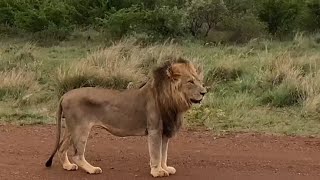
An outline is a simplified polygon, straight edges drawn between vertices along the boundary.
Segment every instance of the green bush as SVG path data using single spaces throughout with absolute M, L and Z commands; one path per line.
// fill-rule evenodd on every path
M 317 31 L 319 31 L 320 23 L 320 1 L 316 0 L 312 0 L 309 2 L 307 2 L 306 8 L 304 13 L 304 17 L 302 17 L 302 24 L 305 29 L 312 32 Z
M 224 82 L 233 81 L 235 80 L 243 74 L 243 71 L 240 69 L 230 67 L 218 66 L 209 70 L 206 74 L 205 79 L 205 83 L 211 85 L 215 83 L 216 82 Z
M 30 32 L 36 32 L 48 29 L 51 26 L 55 26 L 58 28 L 56 29 L 62 28 L 66 28 L 70 26 L 69 19 L 69 14 L 68 6 L 62 1 L 43 1 L 42 3 L 36 4 L 32 4 L 25 3 L 26 7 L 22 10 L 19 10 L 15 12 L 14 20 L 15 26 Z
M 4 0 L 0 2 L 0 23 L 8 27 L 15 27 L 12 29 L 17 29 L 22 30 L 26 32 L 36 33 L 44 31 L 46 33 L 39 33 L 40 35 L 44 34 L 48 37 L 59 37 L 59 39 L 64 39 L 71 32 L 72 28 L 72 24 L 70 21 L 70 8 L 65 1 L 59 0 L 50 1 L 48 0 L 43 1 L 35 0 L 28 0 L 22 1 L 14 0 L 10 1 L 8 0 Z
M 177 36 L 183 34 L 184 26 L 183 21 L 184 15 L 182 11 L 176 8 L 171 8 L 166 6 L 158 8 L 154 10 L 146 10 L 141 7 L 137 6 L 133 6 L 129 8 L 122 9 L 112 14 L 106 19 L 102 19 L 102 23 L 110 32 L 112 34 L 117 37 L 121 37 L 130 33 L 146 33 L 154 38 L 172 37 Z
M 251 0 L 224 0 L 225 4 L 228 9 L 229 13 L 236 14 L 241 14 L 254 13 L 252 14 L 257 15 L 258 11 L 258 9 L 257 7 L 261 1 Z
M 320 2 L 316 0 L 303 1 L 299 0 L 265 0 L 261 1 L 247 0 L 170 0 L 149 1 L 147 0 L 108 0 L 32 0 L 2 0 L 0 3 L 0 33 L 12 34 L 6 30 L 13 30 L 16 34 L 28 32 L 35 35 L 39 39 L 55 38 L 61 40 L 65 39 L 76 28 L 92 28 L 106 32 L 115 37 L 121 38 L 128 35 L 143 36 L 141 39 L 161 40 L 173 37 L 190 37 L 210 39 L 212 31 L 226 33 L 226 41 L 237 42 L 246 42 L 253 38 L 259 37 L 265 34 L 266 28 L 270 34 L 280 37 L 287 37 L 298 31 L 303 31 L 314 32 L 319 31 L 320 23 Z
M 293 31 L 297 29 L 296 25 L 298 21 L 296 21 L 300 14 L 304 4 L 304 2 L 297 0 L 290 1 L 284 0 L 266 0 L 261 4 L 261 8 L 259 11 L 259 16 L 262 21 L 267 23 L 269 32 L 273 35 L 277 35 L 280 36 L 292 33 Z
M 14 1 L 7 0 L 3 0 L 1 1 L 0 2 L 0 24 L 4 24 L 13 25 L 14 23 L 14 16 L 15 12 L 13 6 L 12 8 L 11 3 Z
M 252 14 L 246 14 L 239 16 L 237 15 L 233 17 L 228 17 L 229 20 L 228 20 L 224 22 L 225 28 L 225 29 L 230 30 L 234 32 L 229 41 L 233 42 L 244 43 L 249 41 L 254 38 L 263 37 L 266 33 L 266 28 L 265 24 L 258 20 L 259 19 Z
M 298 89 L 298 88 L 292 85 L 284 83 L 275 88 L 271 90 L 266 91 L 262 96 L 261 99 L 261 103 L 264 104 L 268 104 L 277 107 L 283 107 L 292 106 L 298 104 L 301 99 L 301 94 Z
M 163 7 L 156 8 L 155 10 L 151 11 L 147 11 L 146 15 L 145 24 L 146 22 L 145 27 L 151 34 L 156 35 L 154 36 L 160 35 L 160 37 L 172 37 L 182 35 L 184 31 L 185 25 L 184 21 L 185 19 L 185 13 L 181 10 L 176 8 L 172 8 L 167 6 L 163 6 Z
M 65 2 L 69 4 L 68 5 L 70 10 L 70 19 L 73 23 L 81 26 L 85 26 L 92 25 L 96 23 L 98 18 L 103 18 L 107 15 L 108 15 L 111 9 L 110 4 L 110 3 L 114 1 L 96 0 L 89 0 L 91 1 L 85 0 L 70 0 Z
M 187 8 L 188 21 L 189 25 L 188 26 L 190 31 L 193 36 L 198 36 L 202 34 L 206 37 L 208 34 L 210 30 L 214 29 L 222 22 L 224 17 L 225 17 L 227 10 L 224 4 L 222 4 L 220 0 L 193 0 L 186 4 Z
M 134 6 L 133 7 L 122 9 L 116 12 L 105 19 L 101 19 L 101 21 L 102 25 L 108 29 L 108 30 L 113 36 L 120 37 L 127 34 L 129 32 L 133 31 L 138 27 L 136 26 L 140 26 L 143 22 L 145 14 L 145 11 L 140 8 L 141 7 Z
M 206 37 L 206 40 L 211 41 L 236 42 L 242 43 L 247 42 L 251 39 L 254 38 L 260 37 L 265 34 L 266 27 L 264 23 L 260 21 L 256 14 L 255 2 L 251 0 L 240 1 L 228 0 L 224 1 L 216 0 L 208 0 L 202 1 L 198 0 L 194 0 L 188 5 L 187 10 L 187 14 L 189 22 L 188 27 L 192 35 L 199 37 L 199 35 Z M 221 34 L 226 34 L 226 36 L 221 38 Z M 219 36 L 220 38 L 215 37 Z

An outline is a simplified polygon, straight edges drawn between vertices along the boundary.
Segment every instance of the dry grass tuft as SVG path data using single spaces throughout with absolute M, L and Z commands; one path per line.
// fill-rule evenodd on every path
M 320 70 L 319 70 L 315 72 L 307 75 L 303 80 L 301 84 L 301 86 L 303 89 L 305 93 L 303 99 L 304 97 L 303 109 L 305 112 L 311 115 L 320 115 Z
M 35 74 L 31 72 L 26 71 L 22 69 L 12 69 L 14 70 L 0 72 L 0 80 L 1 78 L 0 87 L 0 99 L 7 96 L 17 99 L 18 98 L 26 92 L 30 90 L 35 90 L 39 88 L 38 83 L 37 83 Z
M 36 54 L 37 49 L 35 44 L 27 42 L 21 46 L 16 46 L 12 47 L 8 50 L 5 50 L 5 53 L 2 54 L 2 58 L 0 55 L 0 61 L 1 59 L 0 66 L 0 70 L 4 70 L 5 71 L 16 68 L 21 68 L 25 69 L 32 70 L 32 71 L 37 70 L 42 63 Z
M 130 87 L 145 81 L 147 80 L 150 70 L 163 61 L 180 57 L 182 55 L 177 46 L 171 43 L 168 45 L 166 44 L 144 47 L 137 45 L 135 41 L 129 40 L 125 40 L 115 44 L 107 48 L 101 49 L 89 55 L 85 58 L 75 63 L 68 67 L 63 67 L 58 70 L 56 81 L 56 89 L 59 96 L 68 91 L 75 88 L 90 86 L 93 87 L 99 86 L 108 88 L 123 89 L 127 88 L 129 83 L 131 82 Z
M 26 43 L 24 46 L 15 53 L 15 58 L 14 58 L 16 62 L 23 62 L 28 63 L 26 62 L 31 62 L 35 61 L 35 58 L 33 53 L 36 47 L 33 43 Z
M 301 83 L 303 79 L 303 71 L 301 66 L 292 58 L 290 54 L 286 52 L 274 58 L 267 62 L 266 67 L 264 71 L 262 71 L 260 87 L 265 90 L 262 96 L 261 95 L 261 100 L 262 104 L 269 104 L 278 107 L 283 107 L 295 105 L 299 103 L 302 99 L 304 92 L 301 87 Z
M 285 82 L 296 85 L 299 85 L 302 77 L 302 69 L 298 65 L 294 63 L 293 59 L 286 53 L 280 56 L 279 56 L 274 59 L 269 63 L 265 72 L 265 77 L 267 82 L 271 83 L 273 86 L 277 86 L 283 82 Z
M 2 79 L 1 83 L 0 84 L 0 88 L 4 88 L 19 87 L 27 87 L 29 88 L 34 87 L 35 83 L 35 76 L 32 72 L 28 72 L 21 69 L 14 69 L 10 71 L 0 72 L 0 79 Z

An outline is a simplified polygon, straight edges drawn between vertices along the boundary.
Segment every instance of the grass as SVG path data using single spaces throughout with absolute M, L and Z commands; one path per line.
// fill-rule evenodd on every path
M 266 40 L 254 40 L 243 46 L 224 45 L 206 46 L 190 43 L 179 45 L 169 42 L 150 45 L 140 45 L 132 39 L 126 39 L 114 44 L 92 41 L 81 41 L 76 39 L 59 43 L 51 46 L 44 46 L 35 42 L 30 42 L 23 39 L 5 39 L 0 42 L 0 79 L 4 79 L 0 83 L 0 122 L 5 123 L 31 124 L 48 123 L 54 122 L 56 103 L 59 96 L 70 89 L 86 86 L 96 86 L 123 89 L 132 84 L 137 85 L 146 80 L 149 71 L 157 64 L 167 59 L 182 56 L 202 65 L 205 73 L 205 84 L 211 88 L 201 106 L 195 106 L 187 115 L 187 127 L 203 126 L 217 133 L 232 132 L 262 132 L 293 135 L 320 135 L 320 71 L 319 67 L 320 59 L 320 44 L 311 38 L 302 36 L 297 36 L 292 42 L 274 42 Z
M 11 69 L 13 70 L 4 71 L 0 72 L 0 80 L 1 78 L 0 87 L 0 99 L 3 100 L 6 98 L 18 99 L 29 92 L 38 90 L 38 85 L 36 81 L 34 73 L 22 70 L 23 69 Z

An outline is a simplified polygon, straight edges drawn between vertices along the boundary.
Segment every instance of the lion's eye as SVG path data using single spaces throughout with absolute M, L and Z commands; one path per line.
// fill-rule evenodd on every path
M 190 80 L 187 82 L 194 84 L 194 80 Z

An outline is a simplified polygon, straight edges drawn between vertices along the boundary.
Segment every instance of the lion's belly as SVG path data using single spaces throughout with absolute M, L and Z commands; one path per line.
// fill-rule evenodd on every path
M 137 110 L 133 111 L 123 110 L 119 108 L 113 107 L 109 107 L 104 109 L 105 116 L 97 121 L 101 123 L 98 124 L 100 125 L 106 129 L 111 133 L 118 136 L 141 136 L 146 135 L 147 123 L 146 117 L 144 112 Z
M 109 132 L 114 135 L 117 136 L 121 137 L 130 136 L 143 136 L 147 135 L 147 133 L 146 129 L 138 128 L 140 129 L 122 129 L 116 128 L 112 126 L 104 125 L 100 125 L 104 128 Z

